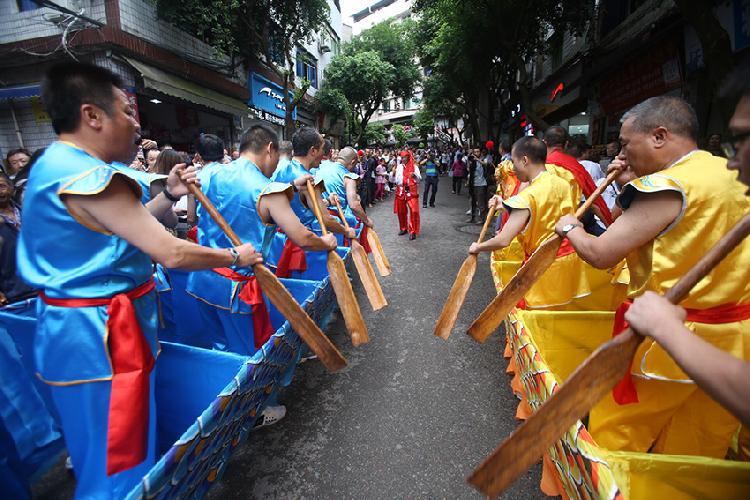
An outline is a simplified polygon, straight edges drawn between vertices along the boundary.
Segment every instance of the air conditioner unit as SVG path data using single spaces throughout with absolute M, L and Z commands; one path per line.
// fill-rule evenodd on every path
M 322 54 L 326 53 L 331 52 L 331 48 L 325 43 L 320 43 L 318 47 L 319 52 Z

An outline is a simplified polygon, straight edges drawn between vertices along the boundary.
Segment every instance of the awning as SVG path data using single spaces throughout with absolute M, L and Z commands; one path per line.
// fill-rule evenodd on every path
M 25 85 L 12 87 L 0 88 L 0 101 L 3 101 L 13 99 L 27 99 L 40 96 L 40 85 L 36 84 L 31 84 L 29 85 Z
M 248 112 L 248 107 L 244 101 L 232 98 L 156 68 L 136 60 L 125 57 L 128 63 L 140 73 L 143 78 L 144 86 L 162 93 L 232 115 L 245 116 Z

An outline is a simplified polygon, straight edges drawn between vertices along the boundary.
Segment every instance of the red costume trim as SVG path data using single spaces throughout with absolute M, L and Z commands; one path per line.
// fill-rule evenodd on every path
M 593 194 L 597 187 L 590 175 L 580 163 L 571 156 L 559 151 L 555 151 L 547 155 L 547 163 L 553 164 L 562 167 L 572 173 L 581 188 L 584 195 L 587 199 Z M 608 207 L 602 198 L 598 197 L 594 202 L 601 212 L 605 220 L 606 225 L 611 225 L 614 220 Z
M 91 307 L 108 306 L 107 312 L 108 346 L 112 364 L 112 375 L 107 437 L 107 476 L 127 470 L 143 462 L 147 456 L 148 442 L 149 407 L 149 375 L 155 363 L 150 347 L 141 330 L 132 301 L 142 297 L 154 290 L 155 285 L 152 279 L 128 292 L 120 293 L 110 298 L 95 298 L 91 299 L 71 298 L 67 299 L 51 298 L 40 292 L 39 296 L 45 304 L 60 307 Z
M 228 268 L 214 268 L 213 271 L 222 276 L 233 281 L 242 283 L 239 295 L 240 300 L 252 306 L 252 313 L 254 341 L 255 348 L 258 349 L 271 337 L 273 331 L 267 307 L 263 298 L 261 289 L 254 275 L 250 276 L 242 275 Z
M 291 271 L 302 272 L 307 271 L 307 265 L 306 256 L 304 250 L 293 242 L 288 238 L 288 236 L 277 264 L 276 276 L 282 278 L 291 278 Z
M 746 304 L 724 304 L 708 309 L 686 309 L 687 314 L 686 321 L 707 324 L 725 324 L 750 319 L 750 303 Z M 631 371 L 632 363 L 626 373 L 613 390 L 613 396 L 616 402 L 621 405 L 639 402 Z M 624 315 L 632 304 L 630 299 L 622 303 L 616 310 L 612 336 L 615 337 L 623 332 L 629 327 L 629 323 L 625 320 Z

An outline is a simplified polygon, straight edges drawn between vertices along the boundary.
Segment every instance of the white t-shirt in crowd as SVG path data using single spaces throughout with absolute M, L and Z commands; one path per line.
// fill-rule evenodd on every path
M 601 179 L 606 177 L 603 172 L 600 164 L 589 160 L 579 160 L 579 163 L 585 168 L 596 184 Z

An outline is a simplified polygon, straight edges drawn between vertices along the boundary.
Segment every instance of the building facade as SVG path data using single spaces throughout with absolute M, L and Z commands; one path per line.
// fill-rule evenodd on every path
M 273 60 L 262 57 L 250 68 L 232 66 L 230 60 L 202 41 L 158 17 L 155 2 L 146 0 L 15 0 L 0 1 L 0 111 L 0 155 L 19 146 L 34 150 L 48 145 L 55 137 L 39 99 L 39 83 L 48 67 L 62 60 L 73 58 L 106 67 L 120 76 L 137 111 L 144 136 L 190 152 L 199 133 L 211 133 L 223 138 L 228 147 L 237 146 L 241 130 L 254 120 L 265 120 L 282 130 L 284 111 L 278 104 L 278 97 L 284 95 L 279 76 L 272 68 Z M 295 116 L 300 124 L 315 125 L 314 94 L 322 82 L 324 69 L 338 50 L 341 30 L 341 14 L 338 0 L 329 0 L 329 21 L 324 29 L 314 34 L 313 41 L 295 50 L 297 85 L 305 78 L 311 81 L 311 86 Z

